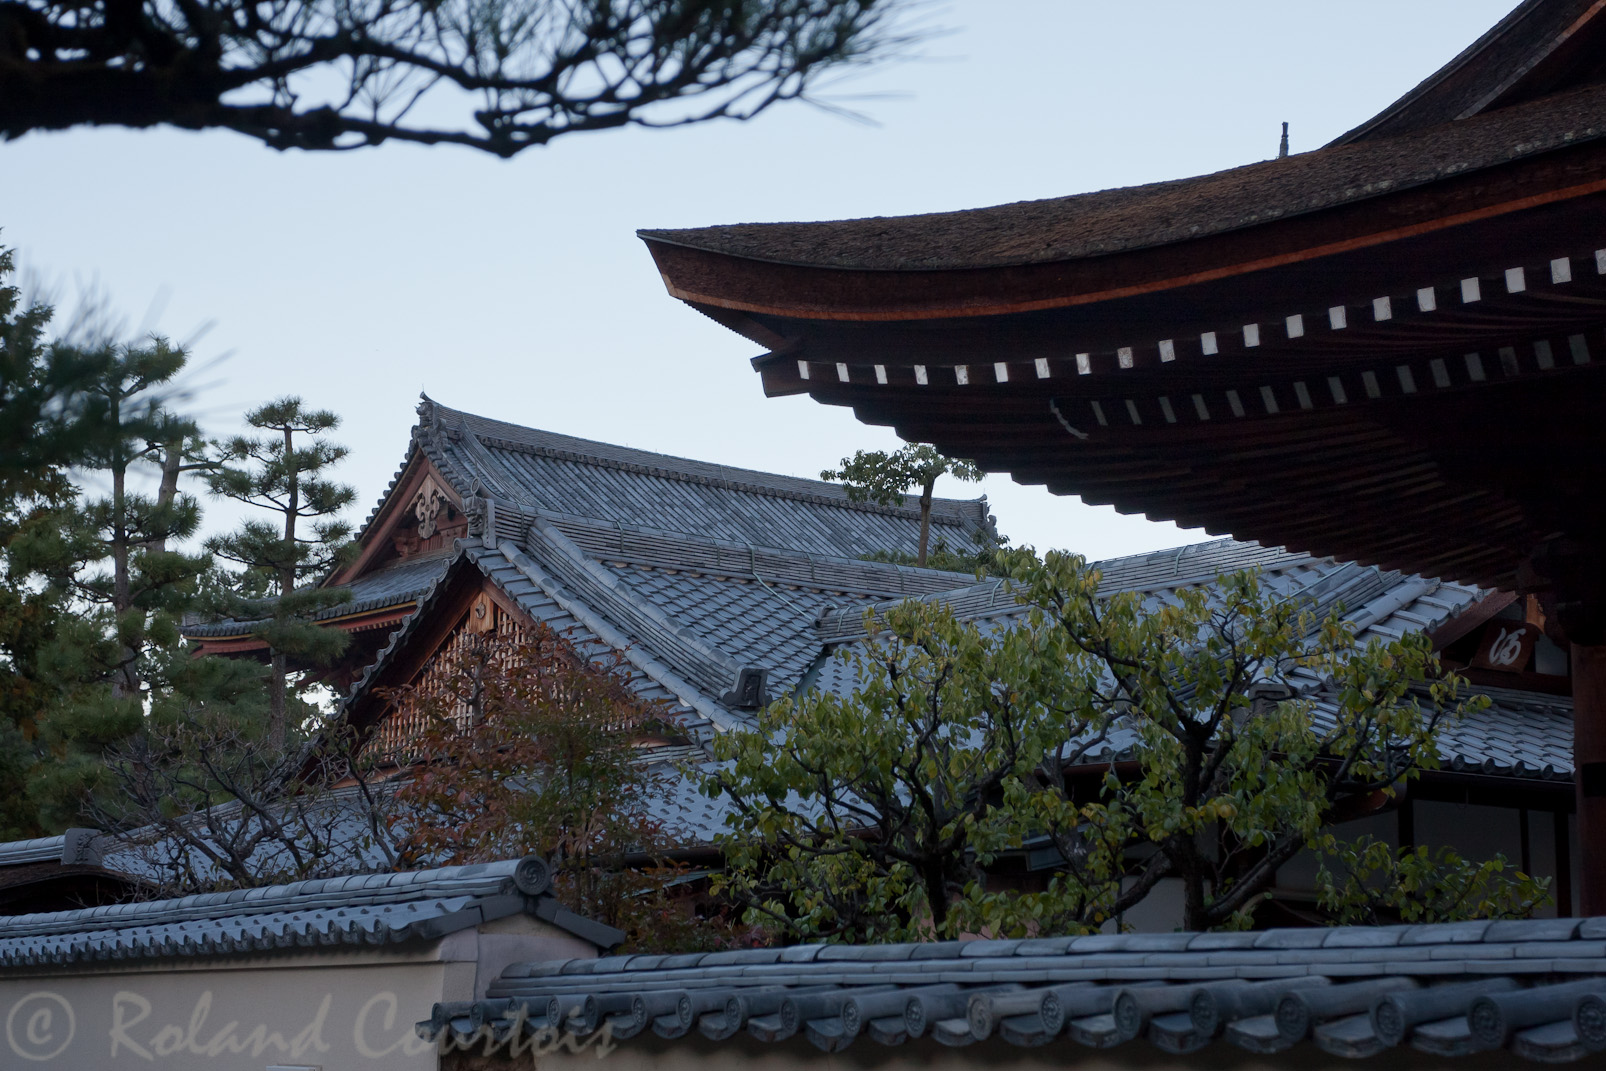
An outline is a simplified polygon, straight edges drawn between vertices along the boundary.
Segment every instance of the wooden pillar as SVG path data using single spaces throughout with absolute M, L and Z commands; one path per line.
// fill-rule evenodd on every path
M 1606 646 L 1574 644 L 1570 647 L 1574 708 L 1574 761 L 1579 853 L 1573 864 L 1581 878 L 1581 899 L 1578 913 L 1582 916 L 1606 916 Z

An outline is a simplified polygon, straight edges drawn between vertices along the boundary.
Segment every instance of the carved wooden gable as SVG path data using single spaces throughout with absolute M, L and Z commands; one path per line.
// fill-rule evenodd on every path
M 398 481 L 360 537 L 361 551 L 353 562 L 331 579 L 330 583 L 345 584 L 394 562 L 449 549 L 455 540 L 468 535 L 468 522 L 456 493 L 448 482 L 441 478 L 427 458 L 419 454 Z

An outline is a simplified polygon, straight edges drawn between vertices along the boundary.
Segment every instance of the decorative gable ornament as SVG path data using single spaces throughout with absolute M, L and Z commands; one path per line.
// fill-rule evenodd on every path
M 415 497 L 413 504 L 413 512 L 418 522 L 417 532 L 420 537 L 426 539 L 431 537 L 436 533 L 440 516 L 450 504 L 450 500 L 445 491 L 431 478 L 427 478 Z

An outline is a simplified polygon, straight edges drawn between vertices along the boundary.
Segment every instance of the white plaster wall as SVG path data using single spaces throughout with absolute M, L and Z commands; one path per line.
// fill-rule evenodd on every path
M 433 1050 L 413 1035 L 413 1023 L 427 1015 L 465 965 L 438 962 L 357 966 L 302 966 L 280 969 L 181 969 L 113 974 L 12 977 L 0 981 L 0 1009 L 5 1033 L 0 1039 L 0 1067 L 11 1069 L 34 1067 L 78 1071 L 117 1071 L 158 1068 L 162 1071 L 241 1071 L 285 1065 L 327 1069 L 383 1068 L 387 1071 L 430 1071 L 438 1065 Z
M 0 982 L 0 1071 L 37 1068 L 60 1071 L 264 1071 L 270 1067 L 338 1071 L 436 1071 L 437 1049 L 415 1036 L 414 1023 L 428 1018 L 435 1002 L 476 999 L 509 962 L 595 956 L 595 947 L 522 914 L 461 931 L 429 944 L 208 958 L 176 963 L 97 964 L 71 969 L 9 972 Z

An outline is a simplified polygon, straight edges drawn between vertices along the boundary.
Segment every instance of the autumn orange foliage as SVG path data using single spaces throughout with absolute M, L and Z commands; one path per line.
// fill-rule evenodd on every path
M 566 638 L 543 626 L 519 631 L 461 636 L 413 686 L 389 693 L 395 714 L 414 727 L 406 749 L 412 772 L 398 792 L 392 822 L 401 845 L 400 866 L 455 865 L 540 854 L 553 862 L 555 895 L 570 909 L 630 933 L 630 944 L 666 951 L 727 946 L 735 937 L 721 921 L 696 918 L 688 894 L 705 884 L 685 864 L 674 861 L 679 845 L 657 816 L 673 771 L 651 765 L 642 743 L 665 732 L 665 711 L 632 690 L 627 663 L 615 651 L 596 661 L 580 657 Z

